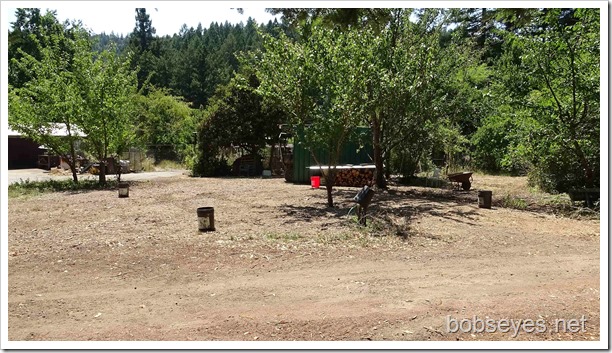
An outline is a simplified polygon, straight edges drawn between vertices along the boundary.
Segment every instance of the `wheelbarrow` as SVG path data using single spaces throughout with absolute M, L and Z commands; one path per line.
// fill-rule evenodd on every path
M 455 185 L 457 189 L 461 188 L 466 191 L 470 190 L 471 186 L 471 183 L 473 179 L 472 176 L 473 172 L 462 172 L 460 173 L 456 173 L 447 175 L 448 179 L 455 184 Z

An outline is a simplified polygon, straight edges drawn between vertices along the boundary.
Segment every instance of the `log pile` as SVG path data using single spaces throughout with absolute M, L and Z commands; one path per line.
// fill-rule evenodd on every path
M 341 169 L 337 171 L 335 181 L 335 185 L 338 186 L 363 187 L 365 185 L 370 185 L 372 181 L 373 177 L 373 173 L 375 169 L 356 168 L 354 169 Z

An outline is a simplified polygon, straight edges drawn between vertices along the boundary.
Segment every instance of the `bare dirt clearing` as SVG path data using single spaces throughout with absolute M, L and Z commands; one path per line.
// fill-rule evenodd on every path
M 279 179 L 195 179 L 180 177 L 132 183 L 129 199 L 118 199 L 116 191 L 47 194 L 35 197 L 9 199 L 9 340 L 507 340 L 599 340 L 599 246 L 599 220 L 578 220 L 504 208 L 478 209 L 476 191 L 456 197 L 454 191 L 393 186 L 389 192 L 376 194 L 371 212 L 392 225 L 381 231 L 376 224 L 360 230 L 346 215 L 357 188 L 337 188 L 335 209 L 325 209 L 325 189 L 313 190 L 308 186 L 288 184 Z M 511 333 L 447 333 L 447 314 L 454 318 L 542 319 L 551 325 L 545 333 L 520 333 L 513 339 Z M 198 233 L 196 208 L 214 205 L 216 232 Z M 557 319 L 578 319 L 586 315 L 586 333 L 554 332 L 552 323 Z

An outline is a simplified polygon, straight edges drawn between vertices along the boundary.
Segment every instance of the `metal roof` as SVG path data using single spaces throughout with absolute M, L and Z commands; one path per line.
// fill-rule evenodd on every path
M 57 123 L 52 129 L 51 127 L 50 134 L 52 136 L 68 136 L 68 132 L 65 124 Z M 75 136 L 85 137 L 86 135 L 82 132 L 76 127 L 73 126 L 71 130 L 72 135 Z M 23 134 L 19 132 L 14 130 L 9 127 L 8 130 L 8 136 L 23 136 Z

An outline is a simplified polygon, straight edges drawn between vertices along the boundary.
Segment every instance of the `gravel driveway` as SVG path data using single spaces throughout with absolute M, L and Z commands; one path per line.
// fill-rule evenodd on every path
M 58 174 L 42 169 L 17 169 L 15 170 L 8 170 L 8 183 L 11 184 L 26 180 L 35 181 L 41 181 L 55 179 L 71 179 L 72 175 L 68 172 Z M 164 171 L 146 172 L 122 174 L 121 178 L 126 181 L 139 180 L 147 180 L 166 177 L 171 177 L 183 175 L 187 171 L 183 170 L 171 170 L 169 171 Z M 89 174 L 79 174 L 79 180 L 92 179 L 97 180 L 98 176 Z M 108 180 L 113 180 L 116 176 L 113 174 L 107 176 Z

